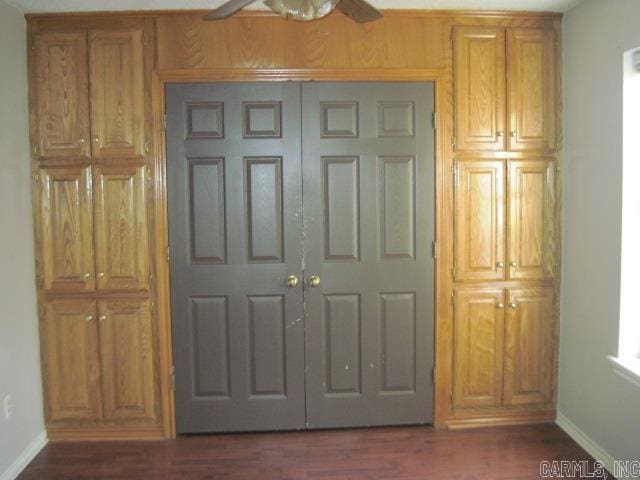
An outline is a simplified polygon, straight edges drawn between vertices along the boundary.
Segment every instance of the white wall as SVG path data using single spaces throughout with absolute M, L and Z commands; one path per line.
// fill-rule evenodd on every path
M 563 269 L 560 351 L 559 411 L 603 449 L 617 460 L 640 460 L 640 390 L 615 374 L 606 358 L 608 354 L 617 354 L 620 299 L 621 249 L 623 52 L 640 45 L 640 0 L 586 0 L 564 16 L 564 117 L 565 139 Z M 636 297 L 640 297 L 640 274 L 636 273 Z
M 31 447 L 42 444 L 44 435 L 34 266 L 33 227 L 31 205 L 27 108 L 26 27 L 23 15 L 0 0 L 0 293 L 0 478 L 8 477 L 20 461 L 23 453 Z M 9 421 L 4 418 L 3 398 L 9 393 L 13 399 L 14 411 Z

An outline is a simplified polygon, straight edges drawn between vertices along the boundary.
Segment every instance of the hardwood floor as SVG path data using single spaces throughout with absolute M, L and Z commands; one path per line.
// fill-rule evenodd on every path
M 555 425 L 544 425 L 509 427 L 459 431 L 437 431 L 429 427 L 406 427 L 306 432 L 220 435 L 182 437 L 171 441 L 145 442 L 50 443 L 24 471 L 19 480 L 143 479 L 164 480 L 168 479 L 263 480 L 442 480 L 514 480 L 539 478 L 540 462 L 557 460 L 592 461 L 588 454 Z

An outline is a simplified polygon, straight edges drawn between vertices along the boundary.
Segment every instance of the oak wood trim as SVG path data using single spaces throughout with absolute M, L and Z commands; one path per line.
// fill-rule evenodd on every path
M 529 424 L 542 423 L 551 423 L 555 421 L 556 415 L 555 410 L 546 410 L 538 412 L 510 412 L 503 414 L 495 414 L 491 415 L 483 414 L 473 416 L 453 418 L 446 421 L 446 426 L 453 430 L 457 429 L 480 428 L 495 426 L 508 426 Z
M 152 96 L 153 116 L 155 188 L 155 235 L 157 242 L 155 268 L 157 273 L 159 334 L 160 340 L 160 362 L 164 433 L 168 437 L 175 437 L 175 404 L 170 382 L 172 368 L 171 315 L 169 269 L 167 254 L 169 242 L 166 167 L 166 140 L 163 122 L 165 110 L 165 84 L 173 82 L 270 81 L 423 81 L 435 82 L 435 107 L 437 114 L 435 150 L 436 202 L 436 237 L 437 253 L 435 263 L 436 286 L 435 325 L 435 359 L 434 426 L 442 428 L 449 409 L 450 368 L 446 365 L 451 357 L 450 326 L 446 319 L 450 316 L 448 297 L 451 287 L 446 272 L 451 253 L 445 244 L 445 210 L 451 211 L 451 206 L 446 207 L 443 198 L 448 187 L 445 181 L 445 165 L 452 152 L 448 149 L 446 140 L 450 127 L 451 108 L 450 93 L 450 72 L 446 69 L 220 69 L 214 70 L 156 71 L 153 80 Z

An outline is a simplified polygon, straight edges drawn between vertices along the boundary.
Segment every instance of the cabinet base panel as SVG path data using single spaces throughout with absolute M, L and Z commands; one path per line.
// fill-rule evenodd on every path
M 446 427 L 450 429 L 461 429 L 480 428 L 496 426 L 507 426 L 546 423 L 554 423 L 556 416 L 556 410 L 550 411 L 520 412 L 496 413 L 485 415 L 463 416 L 455 417 L 448 419 L 445 423 Z
M 143 440 L 161 440 L 165 438 L 162 427 L 144 428 L 66 428 L 54 427 L 47 429 L 47 434 L 50 442 L 96 441 L 120 441 Z

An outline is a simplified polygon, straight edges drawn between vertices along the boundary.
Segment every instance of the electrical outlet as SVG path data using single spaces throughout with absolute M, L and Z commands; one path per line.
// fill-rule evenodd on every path
M 4 416 L 7 420 L 12 416 L 13 412 L 13 404 L 12 399 L 10 395 L 6 395 L 4 399 Z

